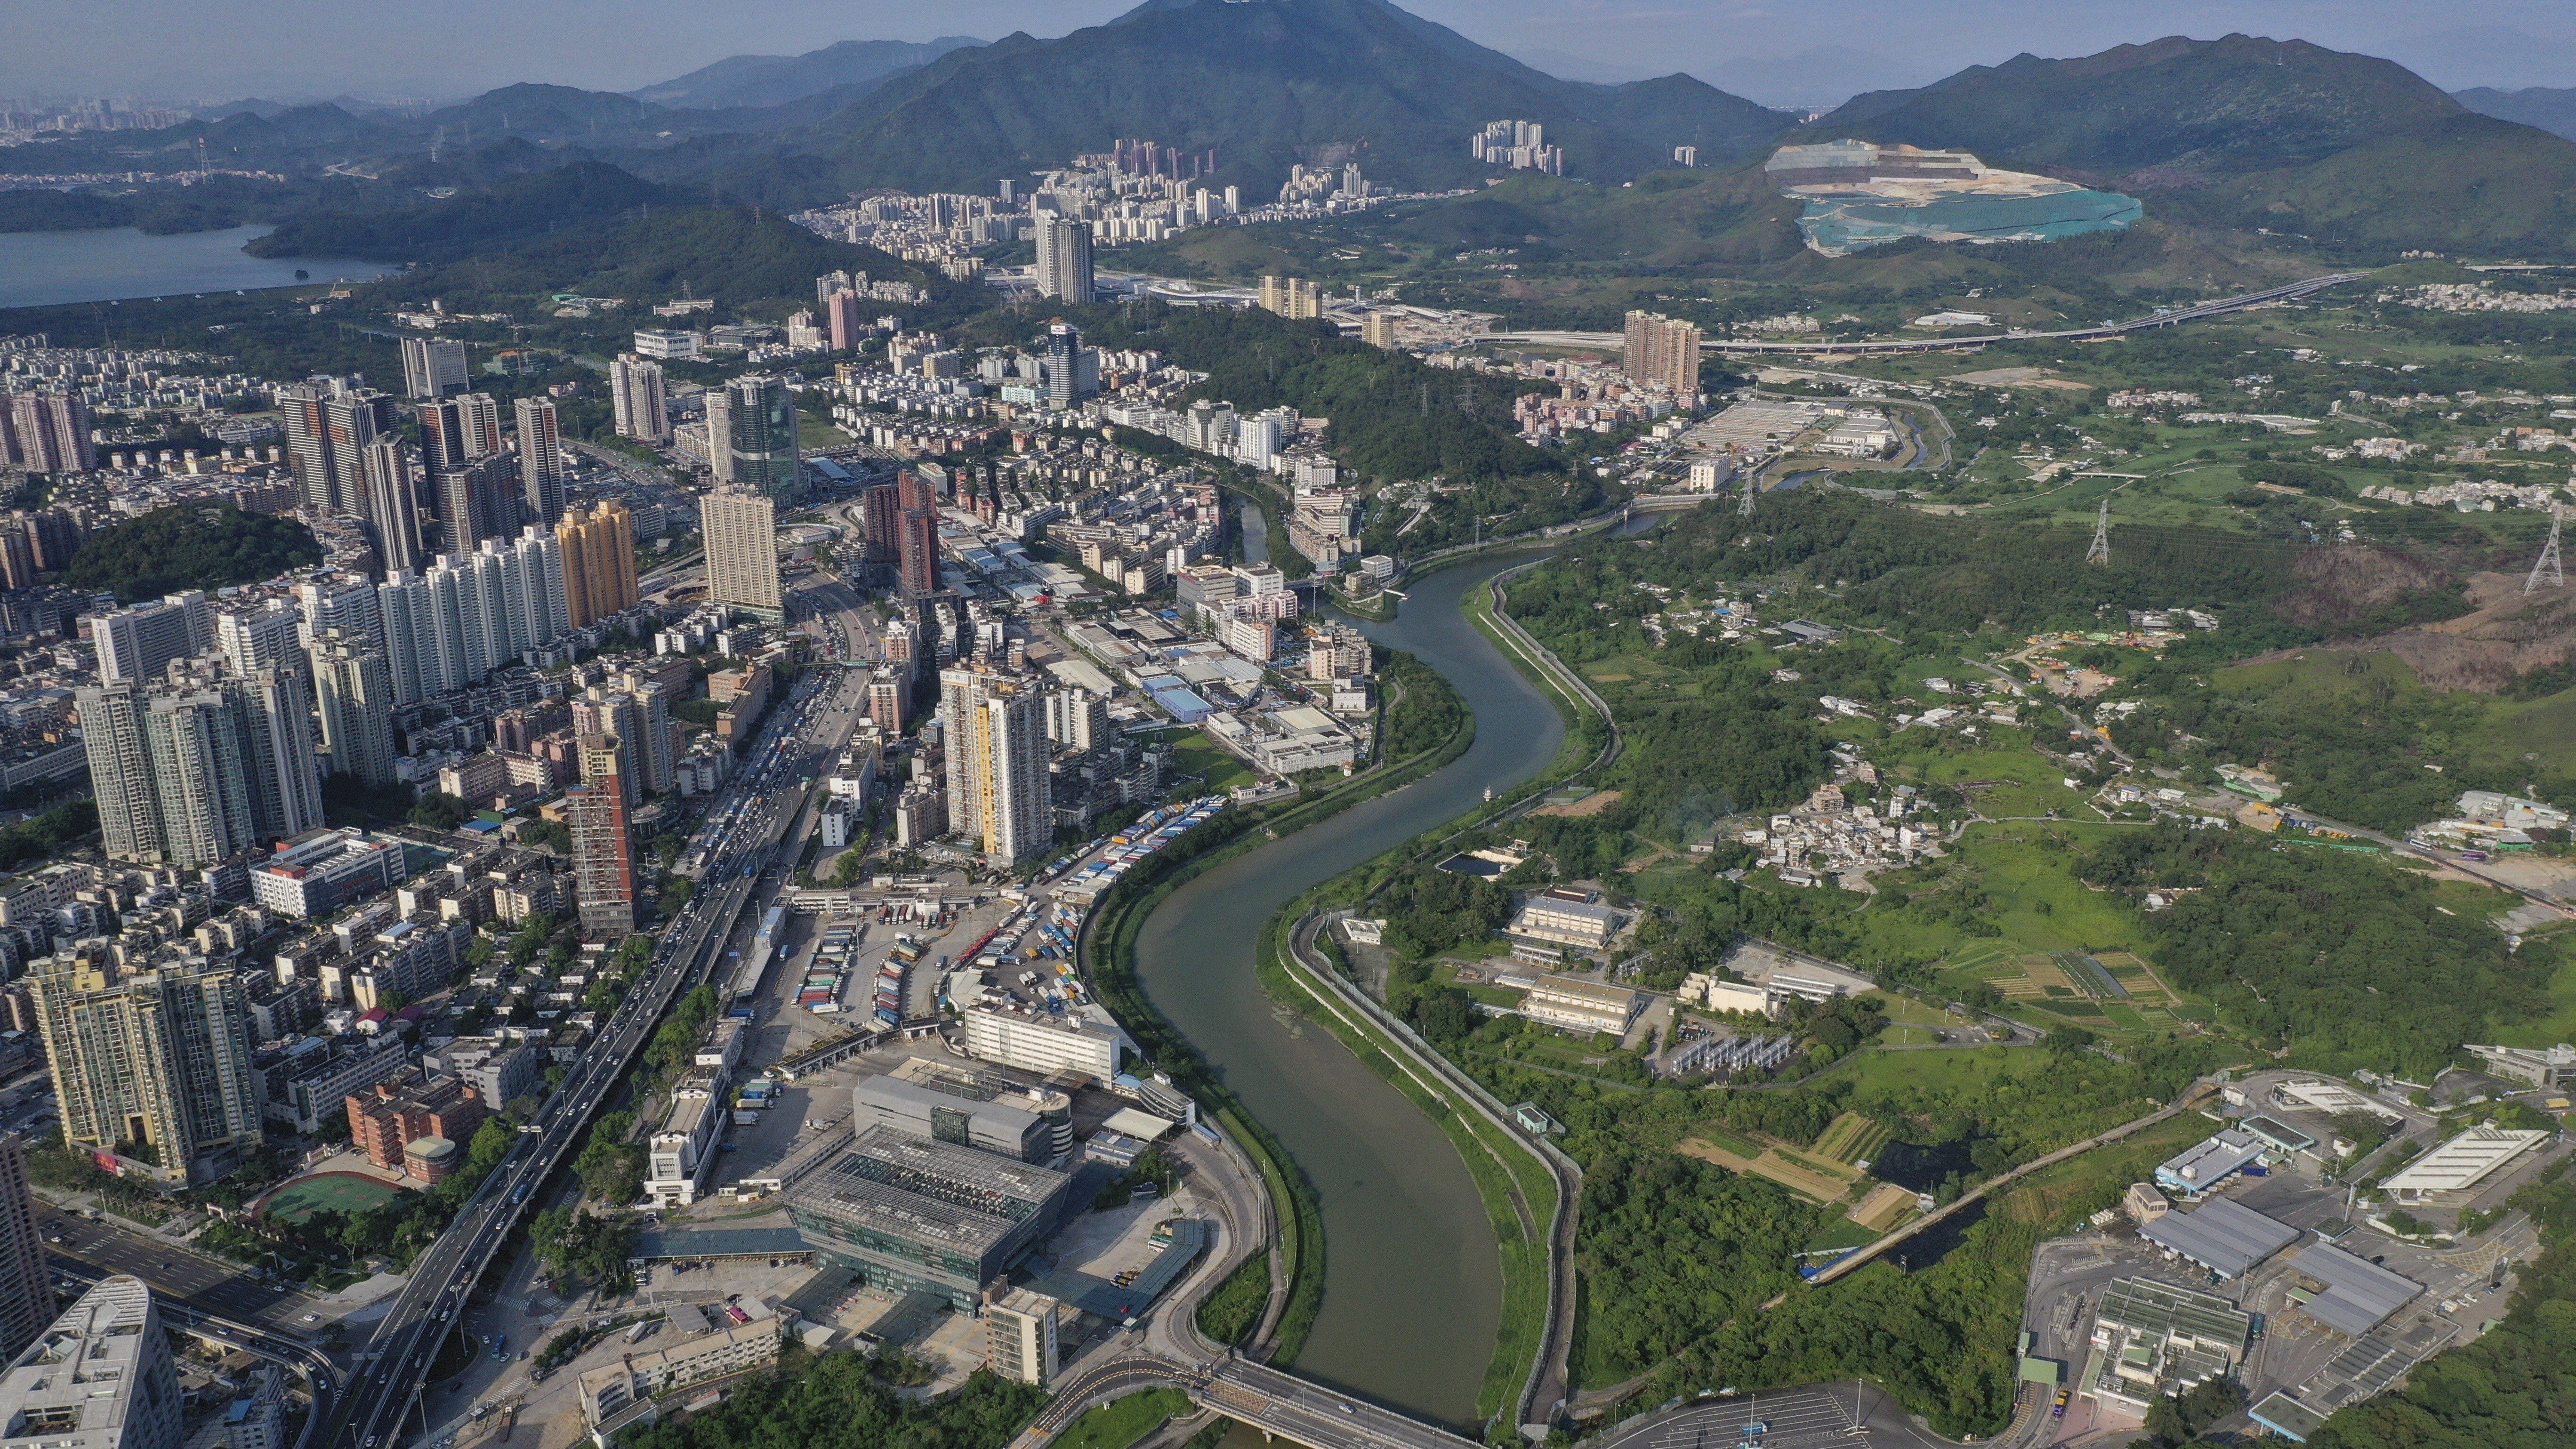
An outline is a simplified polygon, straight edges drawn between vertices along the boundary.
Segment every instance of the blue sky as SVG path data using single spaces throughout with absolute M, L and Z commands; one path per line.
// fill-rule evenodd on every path
M 452 98 L 514 81 L 540 80 L 615 91 L 636 88 L 734 53 L 794 53 L 845 39 L 1060 33 L 1116 15 L 1133 0 L 950 0 L 937 6 L 877 0 L 284 0 L 20 0 L 0 5 L 0 95 L 148 92 L 212 100 L 257 93 Z M 2443 85 L 2576 85 L 2576 0 L 2171 0 L 2152 6 L 2125 0 L 1416 0 L 1408 8 L 1560 74 L 1611 80 L 1680 70 L 1771 104 L 1829 104 L 1856 90 L 1924 82 L 1969 64 L 1997 62 L 2021 51 L 2069 56 L 2176 32 L 2205 38 L 2239 30 L 2390 56 Z

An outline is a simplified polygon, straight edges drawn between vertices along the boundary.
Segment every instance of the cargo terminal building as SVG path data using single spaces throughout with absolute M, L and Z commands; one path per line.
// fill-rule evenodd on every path
M 846 1145 L 786 1189 L 784 1202 L 802 1239 L 822 1255 L 858 1271 L 862 1285 L 885 1293 L 925 1292 L 945 1297 L 960 1311 L 973 1312 L 983 1287 L 1001 1278 L 1056 1227 L 1070 1189 L 1071 1175 L 973 1148 L 924 1138 L 878 1122 L 862 1126 Z

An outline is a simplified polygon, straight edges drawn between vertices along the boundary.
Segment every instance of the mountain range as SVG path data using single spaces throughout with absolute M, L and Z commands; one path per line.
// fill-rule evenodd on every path
M 1293 167 L 1357 162 L 1372 180 L 1405 190 L 1482 189 L 1498 169 L 1469 155 L 1468 137 L 1494 119 L 1541 122 L 1578 189 L 1634 181 L 1642 195 L 1601 215 L 1713 207 L 1683 228 L 1732 255 L 1770 254 L 1784 226 L 1781 203 L 1749 168 L 1780 139 L 1845 136 L 1975 150 L 1989 162 L 2145 196 L 2151 226 L 2169 222 L 2360 252 L 2405 249 L 2576 256 L 2576 144 L 2526 122 L 2576 131 L 2576 91 L 2469 92 L 2455 98 L 2394 63 L 2293 40 L 2171 37 L 2064 60 L 2021 55 L 1916 88 L 1863 93 L 1810 125 L 1680 73 L 1610 85 L 1558 78 L 1382 0 L 1147 0 L 1114 20 L 1054 38 L 843 43 L 795 57 L 739 55 L 626 95 L 530 82 L 421 115 L 327 103 L 286 107 L 250 101 L 160 132 L 92 133 L 46 146 L 57 170 L 180 170 L 194 163 L 199 138 L 216 166 L 288 173 L 266 217 L 388 215 L 454 188 L 502 232 L 540 216 L 551 185 L 578 215 L 690 200 L 805 207 L 876 187 L 981 192 L 1137 137 L 1216 162 L 1208 180 L 1266 201 Z M 372 256 L 406 244 L 381 226 L 332 224 L 289 235 L 364 239 Z M 1696 146 L 1703 174 L 1671 176 L 1673 147 Z M 1495 216 L 1420 229 L 1494 232 Z M 1680 237 L 1645 249 L 1678 260 L 1696 249 Z M 426 252 L 458 244 L 434 224 L 417 244 Z M 1582 249 L 1644 255 L 1614 235 Z M 515 177 L 557 177 L 483 196 Z M 257 216 L 252 197 L 226 215 Z
M 636 100 L 670 107 L 715 109 L 772 106 L 845 87 L 865 87 L 922 66 L 953 51 L 983 46 L 988 42 L 963 36 L 944 36 L 927 42 L 845 41 L 796 56 L 737 55 L 673 79 L 626 93 Z
M 1477 184 L 1494 168 L 1469 156 L 1468 137 L 1494 119 L 1536 120 L 1565 152 L 1567 172 L 1600 180 L 1624 180 L 1668 162 L 1673 146 L 1691 144 L 1713 159 L 1749 154 L 1782 129 L 1789 117 L 1678 74 L 1616 86 L 1560 80 L 1381 0 L 1149 0 L 1114 20 L 1047 41 L 1018 32 L 985 47 L 956 50 L 888 81 L 815 127 L 756 143 L 713 139 L 637 160 L 647 173 L 681 176 L 754 151 L 845 191 L 873 185 L 979 192 L 1128 138 L 1145 138 L 1188 154 L 1216 153 L 1219 177 L 1266 199 L 1296 165 L 1358 160 L 1366 174 L 1406 189 Z

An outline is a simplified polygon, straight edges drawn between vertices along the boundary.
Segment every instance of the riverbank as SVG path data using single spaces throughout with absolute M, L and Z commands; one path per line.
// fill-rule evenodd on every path
M 1104 1001 L 1161 1068 L 1220 1121 L 1259 1168 L 1272 1196 L 1281 1238 L 1271 1259 L 1272 1298 L 1245 1347 L 1257 1357 L 1283 1365 L 1295 1362 L 1321 1303 L 1325 1246 L 1316 1187 L 1257 1118 L 1247 1112 L 1192 1043 L 1178 1033 L 1145 995 L 1136 972 L 1138 936 L 1156 909 L 1199 875 L 1372 799 L 1401 789 L 1452 763 L 1472 746 L 1476 728 L 1473 714 L 1462 711 L 1458 725 L 1442 739 L 1402 761 L 1390 762 L 1324 794 L 1273 809 L 1233 813 L 1232 827 L 1185 838 L 1196 850 L 1169 849 L 1121 882 L 1086 923 L 1077 948 Z

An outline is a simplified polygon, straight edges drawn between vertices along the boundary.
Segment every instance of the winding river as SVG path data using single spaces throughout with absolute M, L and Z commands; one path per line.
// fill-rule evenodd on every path
M 1526 551 L 1477 560 L 1424 578 L 1393 623 L 1363 625 L 1376 642 L 1412 653 L 1452 682 L 1473 712 L 1478 732 L 1468 753 L 1438 773 L 1210 870 L 1178 890 L 1144 923 L 1138 943 L 1140 982 L 1159 1011 L 1193 1044 L 1313 1181 L 1322 1204 L 1327 1260 L 1320 1314 L 1295 1368 L 1354 1393 L 1435 1421 L 1469 1427 L 1500 1320 L 1499 1252 L 1473 1181 L 1443 1132 L 1329 1035 L 1303 1025 L 1268 999 L 1253 975 L 1255 943 L 1265 923 L 1297 894 L 1453 817 L 1545 768 L 1559 750 L 1565 727 L 1555 710 L 1460 613 L 1461 599 L 1502 569 L 1537 555 Z

